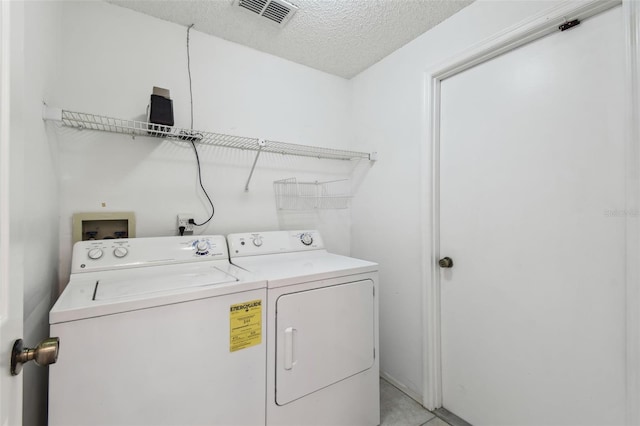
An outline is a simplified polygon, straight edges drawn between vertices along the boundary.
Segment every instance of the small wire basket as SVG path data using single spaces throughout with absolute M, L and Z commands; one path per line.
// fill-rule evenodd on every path
M 296 178 L 289 178 L 281 180 L 274 181 L 274 189 L 276 201 L 276 205 L 279 210 L 304 210 L 327 209 L 345 209 L 349 207 L 349 202 L 351 198 L 350 191 L 350 184 L 348 179 L 323 182 L 298 182 Z

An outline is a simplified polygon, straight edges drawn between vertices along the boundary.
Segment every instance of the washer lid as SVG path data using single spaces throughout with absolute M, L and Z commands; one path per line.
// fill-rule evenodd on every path
M 227 261 L 215 260 L 216 261 L 128 269 L 124 270 L 92 272 L 72 275 L 69 283 L 54 305 L 49 314 L 50 324 L 84 319 L 194 300 L 227 295 L 266 287 L 266 280 L 255 278 L 252 274 L 233 265 Z
M 97 301 L 104 300 L 109 300 L 164 292 L 194 287 L 199 287 L 239 281 L 237 278 L 224 272 L 215 266 L 211 266 L 203 267 L 199 265 L 190 270 L 186 271 L 179 275 L 153 275 L 145 278 L 145 280 L 135 279 L 119 278 L 108 276 L 97 280 L 95 286 L 93 300 Z

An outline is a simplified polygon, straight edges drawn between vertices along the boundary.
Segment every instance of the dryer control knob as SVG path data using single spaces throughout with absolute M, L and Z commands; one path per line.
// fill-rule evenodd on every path
M 262 237 L 255 237 L 253 240 L 253 242 L 254 246 L 258 247 L 262 246 L 263 242 L 261 238 Z
M 313 243 L 313 239 L 310 233 L 305 233 L 300 236 L 301 241 L 303 244 L 308 246 L 312 244 Z
M 103 250 L 99 248 L 94 248 L 90 250 L 89 249 L 88 256 L 89 258 L 93 260 L 96 260 L 102 257 L 103 255 Z
M 118 258 L 122 258 L 126 256 L 128 253 L 128 249 L 125 247 L 119 246 L 121 247 L 116 247 L 113 252 L 114 256 Z
M 198 241 L 196 244 L 196 249 L 197 253 L 204 253 L 208 251 L 209 246 L 207 241 Z

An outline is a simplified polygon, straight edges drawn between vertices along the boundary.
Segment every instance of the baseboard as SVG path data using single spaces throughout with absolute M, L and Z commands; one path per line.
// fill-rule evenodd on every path
M 423 406 L 422 397 L 420 394 L 411 390 L 388 374 L 383 371 L 380 371 L 380 377 L 388 382 L 397 388 L 402 392 L 414 400 L 422 406 Z

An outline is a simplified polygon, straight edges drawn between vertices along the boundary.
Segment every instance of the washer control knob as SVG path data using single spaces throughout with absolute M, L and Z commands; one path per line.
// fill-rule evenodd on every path
M 113 252 L 114 256 L 118 258 L 122 258 L 126 256 L 128 254 L 128 250 L 126 247 L 120 246 L 118 247 L 116 247 Z
M 300 236 L 300 239 L 303 244 L 308 246 L 312 244 L 313 243 L 313 239 L 310 233 L 305 233 Z
M 262 246 L 263 242 L 261 237 L 259 236 L 258 236 L 254 238 L 253 241 L 254 246 L 258 247 Z
M 196 244 L 196 252 L 199 254 L 205 254 L 208 250 L 209 246 L 207 241 L 198 241 Z
M 95 260 L 100 259 L 103 255 L 103 250 L 99 248 L 92 248 L 94 249 L 90 249 L 88 253 L 88 257 L 93 260 Z

